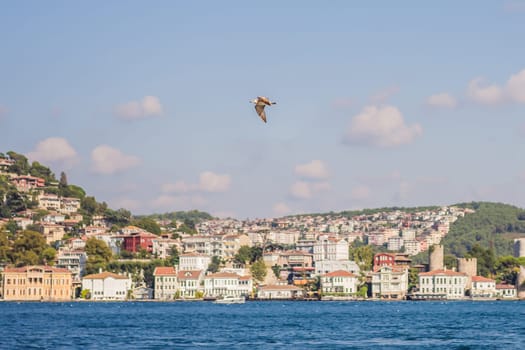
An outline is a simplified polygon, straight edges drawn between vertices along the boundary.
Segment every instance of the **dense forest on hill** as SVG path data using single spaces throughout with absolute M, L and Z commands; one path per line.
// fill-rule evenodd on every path
M 519 237 L 525 237 L 525 210 L 511 205 L 499 203 L 485 202 L 459 203 L 455 206 L 474 209 L 476 212 L 460 218 L 451 225 L 449 233 L 445 237 L 442 242 L 446 254 L 452 254 L 458 257 L 463 257 L 476 245 L 493 250 L 496 256 L 508 255 L 512 255 L 512 251 L 513 239 Z

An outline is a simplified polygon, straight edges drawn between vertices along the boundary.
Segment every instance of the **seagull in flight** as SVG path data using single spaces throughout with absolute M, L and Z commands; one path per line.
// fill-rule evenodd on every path
M 277 103 L 271 101 L 266 97 L 262 96 L 258 96 L 256 99 L 250 100 L 250 102 L 255 104 L 255 109 L 260 118 L 266 123 L 267 122 L 266 118 L 265 109 L 264 111 L 265 106 L 270 106 Z

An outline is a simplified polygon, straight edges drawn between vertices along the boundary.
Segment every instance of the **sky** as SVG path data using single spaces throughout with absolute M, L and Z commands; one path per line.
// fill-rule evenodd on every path
M 395 206 L 447 205 L 469 201 L 498 201 L 525 208 L 525 1 L 261 1 L 157 1 L 4 1 L 0 15 L 0 152 L 14 151 L 50 167 L 57 177 L 64 171 L 70 184 L 78 185 L 113 209 L 125 208 L 138 215 L 197 209 L 219 217 L 268 218 L 294 214 Z M 278 103 L 266 108 L 268 123 L 262 123 L 249 100 L 264 95 Z

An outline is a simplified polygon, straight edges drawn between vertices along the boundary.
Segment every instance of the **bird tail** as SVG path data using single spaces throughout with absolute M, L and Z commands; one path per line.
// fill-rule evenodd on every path
M 271 102 L 272 105 L 277 104 L 277 102 Z

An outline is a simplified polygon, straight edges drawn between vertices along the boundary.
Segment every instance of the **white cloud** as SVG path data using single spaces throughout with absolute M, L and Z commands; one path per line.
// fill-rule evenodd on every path
M 290 194 L 294 197 L 300 199 L 307 199 L 312 197 L 312 191 L 311 187 L 309 183 L 304 181 L 300 181 L 293 183 L 290 189 Z
M 351 189 L 351 198 L 354 200 L 359 201 L 364 200 L 369 198 L 370 194 L 370 190 L 367 186 L 361 185 L 362 186 L 357 186 Z
M 375 94 L 371 96 L 370 101 L 375 104 L 381 104 L 386 102 L 389 98 L 393 96 L 399 92 L 399 87 L 397 86 L 391 86 L 379 91 Z
M 183 181 L 176 181 L 176 182 L 172 184 L 172 183 L 163 184 L 160 190 L 164 193 L 184 193 L 189 192 L 193 190 L 195 190 L 195 186 L 190 185 Z
M 114 109 L 114 113 L 120 118 L 126 120 L 133 120 L 142 119 L 150 117 L 159 116 L 163 114 L 163 110 L 162 106 L 158 97 L 152 96 L 146 96 L 140 101 L 131 101 L 125 104 L 117 105 Z
M 291 211 L 289 207 L 286 203 L 282 202 L 278 202 L 280 203 L 276 203 L 273 207 L 273 212 L 278 216 L 283 216 L 289 214 Z
M 295 166 L 295 173 L 300 176 L 305 178 L 314 179 L 326 179 L 329 175 L 328 171 L 325 164 L 320 160 L 312 160 L 311 162 L 304 164 L 300 164 Z
M 95 173 L 104 174 L 112 174 L 120 172 L 136 166 L 140 164 L 140 160 L 137 156 L 126 155 L 119 150 L 106 145 L 100 145 L 91 152 L 92 169 Z
M 483 104 L 494 104 L 501 103 L 504 99 L 504 94 L 503 89 L 499 86 L 495 84 L 491 85 L 486 84 L 483 78 L 478 77 L 470 81 L 468 85 L 467 92 L 468 97 L 474 101 Z
M 506 86 L 506 90 L 510 98 L 514 101 L 520 103 L 525 103 L 525 69 L 510 77 L 508 81 Z
M 330 190 L 331 186 L 328 182 L 316 182 L 298 181 L 293 183 L 290 189 L 290 195 L 297 199 L 308 199 L 312 198 L 314 194 L 325 191 Z
M 207 192 L 223 192 L 227 191 L 230 187 L 231 183 L 231 177 L 226 174 L 217 174 L 210 171 L 206 171 L 200 174 L 199 183 L 199 190 Z
M 390 106 L 379 107 L 375 106 L 367 106 L 361 112 L 352 119 L 344 137 L 344 142 L 348 144 L 365 145 L 383 147 L 392 147 L 410 143 L 417 137 L 422 134 L 422 127 L 418 124 L 406 125 L 402 114 L 396 107 Z
M 71 164 L 77 160 L 77 153 L 73 147 L 69 143 L 66 139 L 58 137 L 52 137 L 44 140 L 38 143 L 34 151 L 28 153 L 28 158 L 32 160 L 36 160 L 43 163 L 48 162 L 58 162 Z
M 177 181 L 174 183 L 166 183 L 161 186 L 161 191 L 168 194 L 171 193 L 205 192 L 226 192 L 231 187 L 231 176 L 226 174 L 217 174 L 210 171 L 206 171 L 199 174 L 199 183 L 188 183 L 184 181 Z
M 449 94 L 447 93 L 438 93 L 440 94 L 435 94 L 428 97 L 427 102 L 426 100 L 427 105 L 434 107 L 454 108 L 457 106 L 457 102 L 455 98 Z

